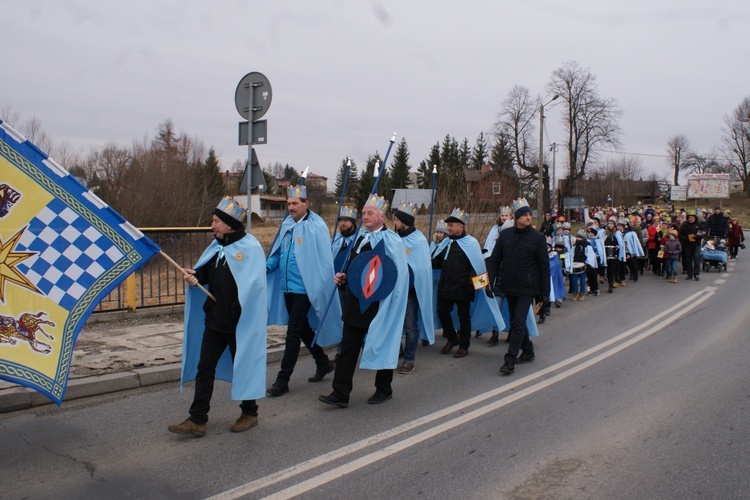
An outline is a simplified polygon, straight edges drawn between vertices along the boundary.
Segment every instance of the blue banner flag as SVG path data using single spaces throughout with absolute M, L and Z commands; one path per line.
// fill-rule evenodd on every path
M 32 143 L 0 120 L 0 379 L 30 387 L 42 393 L 59 405 L 64 397 L 76 339 L 88 316 L 100 301 L 125 278 L 159 251 L 158 247 Z

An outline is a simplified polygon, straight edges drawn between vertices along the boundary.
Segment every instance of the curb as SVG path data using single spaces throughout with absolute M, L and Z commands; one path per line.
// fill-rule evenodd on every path
M 141 368 L 116 373 L 73 379 L 69 379 L 64 401 L 146 387 L 155 385 L 180 381 L 181 375 L 181 363 L 171 363 L 171 364 Z M 32 389 L 25 387 L 16 386 L 6 389 L 0 389 L 0 413 L 5 413 L 53 404 L 46 396 Z M 278 347 L 267 350 L 267 363 L 279 362 L 283 356 L 284 347 Z M 308 350 L 300 350 L 300 357 L 309 355 Z

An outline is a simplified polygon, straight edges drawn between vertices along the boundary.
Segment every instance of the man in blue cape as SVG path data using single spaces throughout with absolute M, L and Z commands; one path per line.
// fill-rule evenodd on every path
M 455 209 L 445 221 L 449 234 L 448 242 L 442 251 L 436 251 L 432 259 L 432 268 L 441 270 L 438 290 L 436 308 L 440 323 L 447 338 L 447 342 L 441 350 L 441 354 L 449 354 L 455 346 L 459 347 L 453 357 L 462 358 L 468 355 L 472 329 L 483 332 L 495 329 L 501 330 L 505 326 L 499 308 L 489 287 L 484 259 L 478 241 L 465 232 L 466 213 L 459 209 Z M 459 330 L 457 333 L 451 315 L 455 306 L 459 323 Z
M 263 249 L 257 240 L 243 229 L 247 211 L 229 198 L 224 198 L 213 213 L 212 228 L 215 238 L 199 259 L 194 269 L 185 269 L 185 280 L 190 286 L 186 289 L 184 342 L 183 346 L 181 388 L 186 381 L 195 380 L 195 392 L 189 418 L 180 424 L 170 425 L 167 430 L 175 433 L 197 436 L 205 435 L 215 377 L 232 383 L 231 396 L 233 400 L 241 400 L 241 415 L 229 430 L 233 432 L 243 432 L 258 424 L 256 399 L 265 395 L 266 356 L 267 347 L 266 332 L 267 307 Z M 196 284 L 206 284 L 215 301 L 195 289 Z
M 512 218 L 513 216 L 511 207 L 507 206 L 502 206 L 499 211 L 498 219 L 488 233 L 483 248 L 483 252 L 485 259 L 491 255 L 491 254 L 500 231 L 512 225 Z M 490 346 L 498 345 L 499 341 L 499 331 L 493 328 L 491 336 L 487 343 Z M 481 332 L 477 331 L 477 337 L 481 336 Z M 501 299 L 501 297 L 496 297 L 496 299 Z
M 361 212 L 363 228 L 353 245 L 351 255 L 342 272 L 336 274 L 334 281 L 338 286 L 347 286 L 347 293 L 343 315 L 343 336 L 341 340 L 341 351 L 337 359 L 331 394 L 318 397 L 322 403 L 346 409 L 353 387 L 353 377 L 359 355 L 362 350 L 360 368 L 377 370 L 375 381 L 376 392 L 368 400 L 368 404 L 381 404 L 391 399 L 393 371 L 397 366 L 409 289 L 409 274 L 404 243 L 396 233 L 388 230 L 384 224 L 388 202 L 381 197 L 371 194 Z
M 432 273 L 429 246 L 423 234 L 414 227 L 417 206 L 410 203 L 403 203 L 394 214 L 394 228 L 404 243 L 410 279 L 410 284 L 405 319 L 403 327 L 404 334 L 403 361 L 398 370 L 399 374 L 409 374 L 414 371 L 416 351 L 420 339 L 427 341 L 428 345 L 434 343 L 434 328 L 432 306 Z
M 345 206 L 342 206 L 339 212 L 339 232 L 335 234 L 334 238 L 331 244 L 331 249 L 334 261 L 334 272 L 337 273 L 342 270 L 349 252 L 349 247 L 355 241 L 357 229 L 356 221 L 358 213 L 357 209 Z M 343 311 L 344 301 L 346 296 L 344 287 L 339 287 L 338 292 L 340 303 Z
M 328 227 L 321 217 L 310 210 L 305 186 L 290 186 L 288 190 L 287 206 L 289 214 L 283 221 L 268 254 L 267 271 L 269 314 L 268 325 L 288 325 L 284 353 L 276 380 L 266 393 L 274 398 L 289 392 L 289 382 L 298 358 L 301 342 L 307 347 L 316 364 L 316 372 L 307 382 L 320 382 L 325 375 L 333 371 L 334 366 L 321 346 L 326 346 L 337 343 L 341 336 L 340 301 L 331 301 L 331 296 L 335 291 L 331 284 L 334 274 Z M 316 336 L 314 329 L 318 331 L 317 342 L 313 342 Z M 330 303 L 330 311 L 325 312 Z

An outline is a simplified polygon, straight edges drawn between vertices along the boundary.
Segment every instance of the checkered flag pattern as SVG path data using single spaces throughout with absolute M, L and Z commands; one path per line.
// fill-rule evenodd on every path
M 67 310 L 71 310 L 87 289 L 108 269 L 124 257 L 123 253 L 106 237 L 58 199 L 54 199 L 31 220 L 19 242 L 18 249 L 36 252 L 37 254 L 17 266 L 39 290 Z

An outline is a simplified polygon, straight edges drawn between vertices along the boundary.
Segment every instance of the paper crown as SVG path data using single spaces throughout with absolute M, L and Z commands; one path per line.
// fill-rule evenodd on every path
M 436 230 L 437 232 L 441 232 L 447 234 L 448 232 L 446 224 L 444 220 L 438 220 Z
M 356 220 L 358 213 L 358 212 L 355 208 L 344 206 L 342 206 L 339 211 L 339 218 L 350 218 L 348 219 Z
M 414 217 L 417 215 L 417 206 L 411 203 L 402 203 L 398 210 L 399 211 L 411 216 Z
M 510 206 L 501 206 L 499 210 L 500 215 L 511 215 L 514 213 L 513 212 Z
M 571 229 L 571 223 L 567 222 L 564 222 L 562 225 L 563 229 Z
M 247 216 L 247 212 L 245 208 L 241 206 L 238 202 L 235 202 L 232 198 L 227 196 L 222 199 L 217 207 L 218 210 L 225 213 L 234 219 L 244 224 Z
M 299 185 L 297 186 L 289 186 L 288 191 L 287 198 L 302 198 L 307 199 L 306 185 Z
M 373 194 L 370 195 L 365 204 L 366 206 L 368 205 L 373 206 L 378 209 L 385 214 L 388 209 L 389 204 L 387 200 L 382 197 Z
M 528 202 L 525 198 L 520 198 L 512 202 L 512 208 L 514 213 L 523 207 L 530 207 L 529 203 Z
M 459 222 L 465 225 L 466 221 L 466 213 L 459 208 L 455 208 L 451 213 L 445 220 L 447 222 Z

